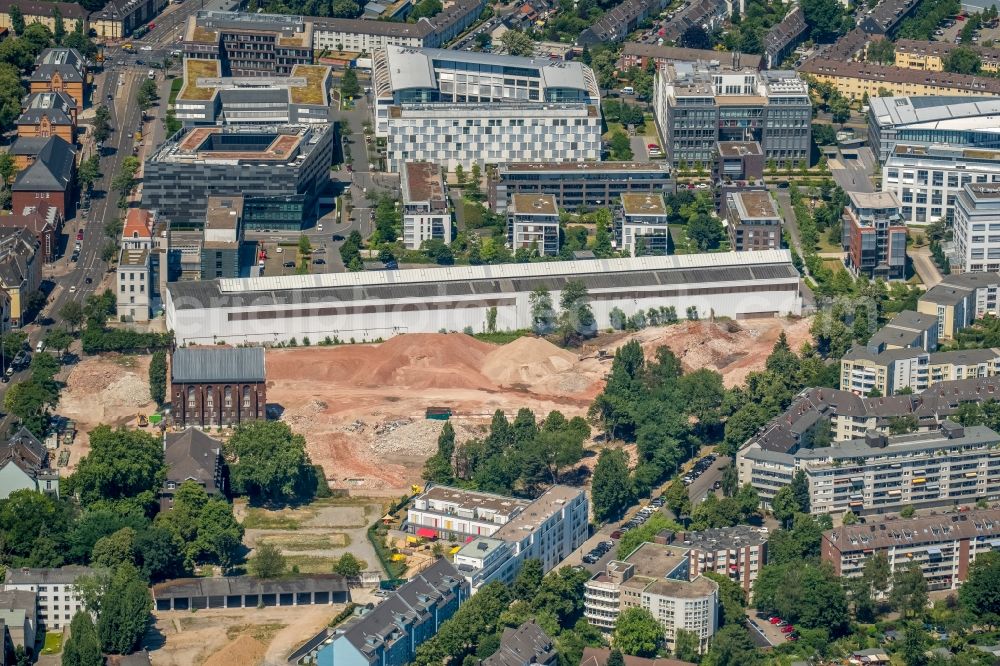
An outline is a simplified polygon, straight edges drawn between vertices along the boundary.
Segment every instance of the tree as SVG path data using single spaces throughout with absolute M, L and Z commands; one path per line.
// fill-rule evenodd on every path
M 927 647 L 927 633 L 919 623 L 915 622 L 907 622 L 904 627 L 902 640 L 897 653 L 902 656 L 903 662 L 908 666 L 925 666 L 928 662 L 928 658 L 926 653 Z
M 64 646 L 61 662 L 62 666 L 104 666 L 105 661 L 102 654 L 96 628 L 90 614 L 81 610 L 74 615 L 70 626 L 70 636 Z
M 797 513 L 810 514 L 810 493 L 808 480 L 803 470 L 798 470 L 793 476 L 790 487 L 797 506 Z
M 100 168 L 100 159 L 99 155 L 95 154 L 81 162 L 77 172 L 78 181 L 82 189 L 90 189 L 96 181 L 100 179 L 102 175 Z
M 689 514 L 691 507 L 690 499 L 688 489 L 678 477 L 675 477 L 665 492 L 666 506 L 677 516 Z
M 152 526 L 138 533 L 134 544 L 136 563 L 144 578 L 153 584 L 169 579 L 182 577 L 189 573 L 185 564 L 184 544 L 175 538 L 169 530 Z
M 144 112 L 152 106 L 157 96 L 156 83 L 150 79 L 145 79 L 136 91 L 136 102 L 140 109 Z
M 711 40 L 704 28 L 697 24 L 693 24 L 685 30 L 680 39 L 680 45 L 686 48 L 697 49 L 710 49 L 712 46 Z
M 158 405 L 163 403 L 165 399 L 167 375 L 166 358 L 166 352 L 163 350 L 157 350 L 152 356 L 148 373 L 151 397 Z
M 674 652 L 677 659 L 689 662 L 698 662 L 700 659 L 700 638 L 696 632 L 683 629 L 677 629 L 675 636 L 675 641 Z
M 959 589 L 959 598 L 962 605 L 972 616 L 977 618 L 985 624 L 994 625 L 1000 623 L 1000 553 L 994 552 L 980 554 L 970 567 L 967 581 Z
M 90 451 L 80 462 L 75 473 L 67 479 L 68 492 L 78 495 L 85 507 L 104 501 L 126 505 L 130 504 L 148 509 L 155 504 L 156 493 L 162 485 L 165 475 L 162 444 L 155 436 L 139 431 L 132 431 L 122 428 L 113 431 L 109 426 L 101 425 L 90 432 Z
M 347 68 L 345 71 L 341 80 L 341 94 L 347 98 L 355 98 L 359 96 L 361 91 L 356 72 L 354 68 Z
M 134 566 L 127 564 L 119 567 L 115 570 L 101 599 L 97 625 L 97 632 L 102 648 L 107 652 L 115 654 L 129 654 L 137 647 L 146 630 L 153 604 L 148 586 Z
M 44 339 L 46 347 L 57 351 L 61 354 L 67 350 L 72 343 L 73 337 L 69 332 L 61 328 L 53 328 L 47 332 Z
M 26 26 L 23 14 L 18 5 L 11 5 L 8 10 L 11 26 L 15 35 L 19 36 L 23 34 Z
M 900 511 L 900 516 L 903 518 L 912 518 L 915 514 L 915 508 L 911 505 L 905 505 Z
M 712 249 L 719 247 L 724 231 L 721 221 L 716 217 L 709 215 L 698 215 L 688 221 L 687 230 L 687 234 L 696 244 L 701 251 Z
M 883 553 L 876 553 L 866 559 L 863 569 L 862 577 L 865 583 L 873 594 L 873 595 L 878 596 L 882 594 L 888 589 L 891 573 L 891 568 L 887 556 Z
M 102 142 L 106 140 L 110 135 L 110 112 L 106 106 L 102 104 L 97 107 L 95 111 L 93 134 L 95 141 Z
M 362 562 L 350 552 L 345 552 L 338 560 L 333 569 L 334 573 L 339 574 L 348 578 L 353 578 L 359 576 L 362 570 Z
M 895 61 L 895 49 L 892 41 L 885 38 L 875 39 L 868 43 L 866 58 L 867 62 L 888 65 L 893 65 Z
M 624 657 L 620 649 L 616 647 L 611 650 L 607 661 L 605 666 L 625 666 L 625 662 Z
M 534 599 L 542 583 L 544 574 L 541 560 L 534 558 L 529 558 L 523 564 L 514 581 L 511 591 L 515 598 L 525 601 L 530 601 Z
M 558 322 L 559 332 L 564 344 L 569 344 L 593 334 L 595 327 L 595 319 L 589 303 L 589 295 L 586 287 L 582 282 L 573 280 L 566 283 L 563 287 L 560 297 L 560 312 Z
M 300 435 L 293 434 L 286 422 L 251 422 L 238 426 L 224 449 L 230 468 L 230 475 L 233 491 L 250 497 L 251 501 L 265 503 L 285 503 L 290 501 L 311 499 L 315 495 L 316 477 L 305 449 L 305 439 Z
M 537 334 L 542 335 L 551 331 L 556 321 L 556 317 L 550 293 L 546 287 L 540 286 L 531 292 L 529 296 L 529 300 L 531 311 L 532 330 Z
M 630 141 L 627 135 L 620 130 L 616 130 L 610 137 L 610 148 L 612 160 L 629 160 L 633 158 L 633 153 Z
M 966 46 L 959 46 L 951 51 L 944 59 L 944 63 L 945 71 L 962 74 L 975 74 L 979 72 L 982 64 L 981 58 L 978 52 L 971 48 Z
M 841 582 L 829 565 L 798 561 L 779 564 L 768 564 L 760 571 L 753 590 L 755 608 L 762 612 L 775 614 L 798 626 L 809 629 L 824 628 L 834 636 L 842 635 L 848 629 L 849 623 L 847 599 Z
M 508 55 L 517 56 L 531 56 L 534 52 L 534 43 L 530 37 L 525 33 L 518 30 L 508 30 L 501 36 L 500 40 L 502 47 Z
M 650 658 L 655 657 L 664 638 L 664 631 L 662 626 L 648 610 L 638 607 L 631 607 L 626 609 L 619 615 L 615 628 L 613 640 L 613 645 L 622 652 L 627 655 Z
M 708 666 L 751 666 L 758 663 L 758 653 L 745 627 L 736 623 L 723 626 L 714 636 L 708 654 L 702 663 Z
M 284 573 L 286 566 L 286 560 L 280 549 L 272 543 L 265 542 L 258 545 L 248 560 L 248 569 L 253 576 L 262 579 L 270 579 L 279 577 Z
M 134 564 L 135 558 L 135 547 L 136 531 L 130 527 L 125 527 L 110 535 L 102 538 L 95 543 L 92 555 L 92 562 L 101 567 L 112 569 L 124 564 Z
M 801 4 L 805 21 L 810 31 L 810 38 L 817 42 L 826 43 L 834 41 L 844 30 L 844 8 L 835 0 L 804 0 Z
M 775 495 L 771 502 L 772 512 L 776 518 L 785 526 L 798 510 L 798 504 L 791 486 L 783 486 Z
M 595 236 L 592 249 L 596 257 L 601 258 L 611 257 L 613 253 L 612 237 L 613 225 L 612 215 L 609 210 L 605 208 L 598 211 L 595 216 Z
M 592 499 L 595 516 L 598 520 L 605 521 L 620 517 L 624 512 L 634 501 L 631 482 L 629 476 L 628 458 L 622 449 L 605 449 L 601 452 L 594 470 L 592 485 Z
M 926 608 L 928 601 L 928 591 L 927 584 L 919 564 L 913 563 L 909 567 L 897 569 L 893 575 L 893 582 L 890 597 L 890 602 L 894 609 L 898 611 L 902 617 L 920 616 Z

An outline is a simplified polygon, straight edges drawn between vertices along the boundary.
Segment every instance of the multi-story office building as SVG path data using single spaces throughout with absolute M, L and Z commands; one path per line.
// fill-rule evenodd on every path
M 550 488 L 533 501 L 434 485 L 412 501 L 409 508 L 406 529 L 417 536 L 427 538 L 442 538 L 466 543 L 455 555 L 455 564 L 459 572 L 469 580 L 473 591 L 494 580 L 511 584 L 526 559 L 540 559 L 544 571 L 549 571 L 580 546 L 588 537 L 587 499 L 584 490 L 558 485 Z
M 971 325 L 976 320 L 988 315 L 999 316 L 997 295 L 1000 288 L 1000 274 L 993 272 L 949 274 L 919 298 L 917 311 L 935 316 L 938 320 L 938 336 L 940 340 L 952 340 L 958 331 Z
M 246 202 L 244 196 L 213 196 L 209 197 L 201 247 L 201 279 L 236 278 L 250 276 L 250 268 L 255 264 L 256 254 L 256 243 L 245 241 L 243 211 Z
M 288 77 L 221 77 L 222 64 L 219 60 L 188 58 L 184 62 L 184 85 L 177 95 L 174 107 L 177 119 L 185 125 L 272 124 L 330 123 L 330 67 L 313 65 L 294 65 Z
M 794 469 L 787 466 L 787 457 L 800 449 L 861 438 L 868 432 L 888 433 L 890 425 L 904 418 L 915 424 L 918 432 L 936 430 L 941 419 L 951 417 L 964 403 L 979 403 L 1000 398 L 1000 379 L 992 377 L 947 381 L 929 388 L 922 393 L 874 398 L 865 398 L 851 391 L 822 388 L 807 389 L 797 396 L 786 411 L 772 420 L 745 443 L 736 459 L 741 483 L 752 483 L 760 494 L 764 507 L 769 506 L 771 499 L 780 488 L 790 483 Z M 750 451 L 760 452 L 751 462 L 743 454 Z
M 614 560 L 608 563 L 606 570 L 595 575 L 585 584 L 584 615 L 592 625 L 604 631 L 613 631 L 621 613 L 629 607 L 646 608 L 664 626 L 666 644 L 672 648 L 679 628 L 695 633 L 700 639 L 700 650 L 705 649 L 718 627 L 718 583 L 698 574 L 691 575 L 691 550 L 684 546 L 678 547 L 646 542 L 622 560 Z
M 764 163 L 764 153 L 759 143 L 739 141 L 719 141 L 716 148 L 716 158 L 713 163 L 712 178 L 714 185 L 715 204 L 718 215 L 724 219 L 728 216 L 728 205 L 730 195 L 742 192 L 766 191 L 767 187 L 763 180 Z
M 815 514 L 852 512 L 867 514 L 878 514 L 897 511 L 904 506 L 927 507 L 950 506 L 957 503 L 973 503 L 980 497 L 993 501 L 1000 498 L 1000 435 L 983 426 L 964 427 L 950 421 L 943 421 L 937 430 L 890 436 L 873 431 L 861 438 L 812 449 L 799 448 L 790 453 L 779 453 L 751 445 L 739 451 L 740 481 L 757 485 L 761 477 L 780 475 L 789 478 L 798 470 L 804 472 L 809 483 L 811 512 Z
M 958 97 L 941 95 L 880 97 L 873 95 L 869 97 L 868 138 L 877 159 L 883 164 L 894 153 L 897 144 L 926 147 L 937 144 L 947 144 L 972 148 L 1000 149 L 1000 137 L 996 131 L 1000 126 L 1000 99 L 989 97 Z
M 953 266 L 969 272 L 988 271 L 995 272 L 1000 270 L 1000 183 L 968 183 L 959 193 L 955 201 L 954 222 L 955 259 Z
M 656 536 L 653 541 L 687 550 L 689 558 L 689 579 L 693 579 L 707 571 L 727 577 L 740 585 L 746 592 L 750 592 L 759 572 L 767 562 L 768 533 L 752 526 L 740 525 L 732 527 L 711 528 L 700 531 L 675 533 L 666 531 Z
M 668 215 L 663 196 L 658 194 L 624 193 L 620 199 L 620 207 L 616 208 L 615 223 L 616 241 L 617 249 L 628 252 L 629 256 L 662 255 L 670 254 L 671 248 L 668 223 Z
M 507 208 L 507 245 L 513 250 L 523 249 L 535 250 L 541 255 L 553 256 L 559 253 L 559 212 L 554 195 L 544 195 L 514 194 Z
M 665 161 L 643 163 L 629 162 L 592 162 L 564 161 L 557 162 L 503 163 L 488 171 L 488 199 L 490 207 L 499 214 L 505 213 L 511 196 L 515 194 L 553 194 L 560 209 L 575 210 L 582 208 L 610 207 L 619 201 L 623 193 L 674 193 L 675 185 L 669 164 Z
M 418 647 L 437 633 L 443 623 L 452 617 L 471 595 L 468 584 L 447 559 L 441 558 L 420 572 L 372 609 L 363 609 L 361 613 L 335 629 L 333 634 L 316 654 L 316 663 L 320 666 L 401 666 L 413 661 Z
M 183 42 L 183 52 L 186 57 L 221 60 L 224 75 L 237 77 L 258 76 L 289 75 L 295 65 L 311 65 L 313 61 L 313 24 L 299 16 L 221 11 L 199 11 L 188 17 Z
M 901 279 L 905 278 L 906 252 L 906 227 L 902 219 L 900 202 L 892 192 L 863 193 L 859 192 L 849 192 L 849 205 L 845 210 L 842 237 L 842 244 L 846 252 L 846 265 L 854 274 L 864 274 L 870 278 Z
M 915 146 L 897 143 L 892 153 L 885 162 L 882 169 L 882 190 L 895 194 L 901 203 L 901 217 L 905 224 L 925 225 L 942 220 L 953 221 L 955 199 L 967 183 L 1000 183 L 1000 150 L 973 149 L 960 146 L 945 145 Z
M 424 241 L 439 240 L 450 245 L 452 238 L 452 222 L 447 190 L 440 166 L 429 162 L 407 162 L 400 171 L 403 208 L 403 242 L 408 249 L 419 249 Z
M 328 182 L 328 173 L 333 157 L 333 125 L 310 124 L 304 125 L 205 127 L 187 128 L 174 135 L 147 158 L 144 165 L 142 199 L 144 208 L 154 211 L 174 228 L 202 229 L 204 223 L 209 197 L 244 195 L 244 228 L 298 231 L 317 219 L 319 198 Z
M 884 555 L 889 562 L 890 572 L 909 568 L 914 564 L 919 565 L 930 590 L 954 589 L 967 579 L 970 566 L 980 554 L 1000 549 L 1000 510 L 975 510 L 895 520 L 874 524 L 846 525 L 823 532 L 821 544 L 821 558 L 832 565 L 837 575 L 846 578 L 858 578 L 862 576 L 865 561 L 877 555 Z
M 727 230 L 732 251 L 781 249 L 781 218 L 774 201 L 769 192 L 765 190 L 732 192 L 728 194 L 727 210 Z
M 38 596 L 38 629 L 50 631 L 59 631 L 68 626 L 76 613 L 84 609 L 84 600 L 77 594 L 76 581 L 82 576 L 93 576 L 95 571 L 87 567 L 75 566 L 67 566 L 56 568 L 41 568 L 35 569 L 10 567 L 6 571 L 3 588 L 5 592 L 15 590 L 33 592 Z
M 668 63 L 657 71 L 654 87 L 654 113 L 669 158 L 675 167 L 709 170 L 715 159 L 718 141 L 759 142 L 764 152 L 765 160 L 782 167 L 808 164 L 810 147 L 810 127 L 812 108 L 806 83 L 794 72 L 723 68 L 717 62 Z
M 600 96 L 594 71 L 582 63 L 433 49 L 412 49 L 390 46 L 373 54 L 373 111 L 376 136 L 388 139 L 387 158 L 389 171 L 398 171 L 406 161 L 432 161 L 453 171 L 458 164 L 467 169 L 476 163 L 582 160 L 598 160 L 601 153 L 601 125 Z

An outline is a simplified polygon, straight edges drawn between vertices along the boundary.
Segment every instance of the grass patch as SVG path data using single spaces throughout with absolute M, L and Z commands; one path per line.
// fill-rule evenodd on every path
M 255 507 L 248 509 L 243 525 L 245 529 L 262 529 L 295 530 L 300 528 L 302 522 L 312 517 L 315 512 L 311 510 L 299 509 L 283 509 L 275 511 Z
M 347 534 L 333 533 L 327 535 L 317 534 L 299 534 L 293 533 L 286 535 L 271 535 L 260 541 L 275 545 L 283 551 L 301 551 L 322 550 L 350 546 L 350 540 Z
M 817 251 L 822 253 L 839 252 L 843 252 L 842 246 L 838 243 L 830 243 L 825 233 L 820 235 L 819 241 L 817 245 Z
M 232 625 L 226 628 L 227 639 L 231 641 L 242 635 L 247 635 L 267 645 L 271 642 L 276 634 L 287 625 L 280 623 L 270 623 L 266 624 Z
M 182 88 L 184 84 L 183 78 L 174 78 L 171 83 L 171 88 L 169 96 L 169 104 L 173 105 L 175 102 L 177 96 Z
M 300 574 L 312 574 L 331 573 L 335 564 L 339 559 L 335 557 L 325 557 L 310 555 L 285 555 L 286 565 L 287 570 L 291 571 L 293 567 L 297 567 Z
M 466 228 L 480 228 L 484 225 L 483 207 L 479 204 L 463 200 L 464 211 L 464 220 Z
M 627 135 L 627 131 L 625 127 L 619 122 L 606 122 L 607 129 L 602 138 L 604 140 L 609 140 L 612 135 L 619 131 Z
M 527 329 L 512 331 L 506 331 L 491 333 L 477 333 L 472 336 L 477 339 L 485 342 L 502 345 L 509 343 L 521 337 L 534 335 L 532 331 Z
M 692 254 L 700 252 L 695 242 L 688 237 L 686 230 L 686 225 L 676 224 L 670 224 L 669 229 L 674 248 L 674 254 Z
M 114 362 L 118 365 L 122 367 L 129 368 L 133 368 L 137 366 L 137 361 L 135 356 L 129 355 L 123 355 L 115 357 Z
M 835 259 L 823 259 L 823 265 L 835 273 L 842 270 L 846 270 L 844 265 L 842 261 Z
M 63 633 L 47 632 L 45 634 L 44 644 L 41 650 L 41 655 L 51 655 L 58 654 L 62 651 Z
M 296 270 L 296 274 L 302 275 L 309 274 L 309 261 L 308 257 L 302 257 L 299 261 Z

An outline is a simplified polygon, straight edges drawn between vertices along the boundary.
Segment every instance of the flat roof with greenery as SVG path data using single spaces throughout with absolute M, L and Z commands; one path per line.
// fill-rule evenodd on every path
M 291 77 L 301 77 L 306 79 L 306 85 L 290 87 L 290 99 L 293 104 L 311 104 L 320 105 L 326 102 L 325 98 L 326 82 L 330 76 L 331 68 L 326 66 L 314 65 L 305 65 L 299 64 L 294 67 L 291 73 Z
M 189 58 L 184 61 L 184 85 L 176 99 L 204 101 L 211 99 L 218 88 L 212 87 L 199 87 L 196 81 L 200 78 L 220 77 L 221 71 L 220 64 L 218 60 L 197 59 Z

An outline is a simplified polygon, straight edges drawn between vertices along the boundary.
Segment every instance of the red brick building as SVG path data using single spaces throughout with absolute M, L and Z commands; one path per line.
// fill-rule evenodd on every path
M 210 427 L 233 426 L 246 421 L 262 420 L 266 419 L 266 379 L 263 347 L 242 347 L 238 348 L 182 348 L 175 351 L 171 358 L 170 398 L 172 405 L 171 414 L 174 425 L 182 427 Z
M 75 176 L 75 153 L 71 145 L 59 136 L 51 136 L 41 147 L 32 162 L 16 176 L 12 189 L 12 210 L 23 210 L 29 207 L 42 207 L 48 205 L 56 208 L 63 219 L 72 216 L 74 198 L 73 191 Z
M 38 251 L 44 262 L 51 262 L 56 259 L 59 238 L 64 220 L 57 208 L 44 204 L 40 206 L 29 206 L 14 212 L 13 214 L 0 216 L 0 227 L 17 228 L 23 228 L 30 232 L 36 239 L 39 245 Z

